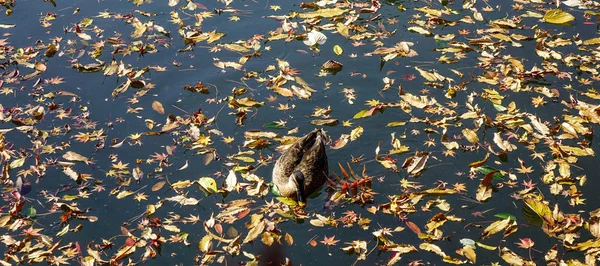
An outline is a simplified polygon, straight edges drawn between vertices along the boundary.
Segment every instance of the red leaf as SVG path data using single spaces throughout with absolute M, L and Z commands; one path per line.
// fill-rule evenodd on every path
M 125 243 L 126 246 L 134 246 L 136 244 L 134 240 L 131 238 L 127 238 L 126 242 Z

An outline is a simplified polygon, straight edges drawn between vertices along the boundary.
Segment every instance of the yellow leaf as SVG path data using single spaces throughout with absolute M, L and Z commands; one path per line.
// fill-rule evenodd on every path
M 496 250 L 497 248 L 496 246 L 492 246 L 481 243 L 480 242 L 476 242 L 476 245 L 487 250 Z
M 199 241 L 198 245 L 198 249 L 202 252 L 207 252 L 211 249 L 212 245 L 212 241 L 213 237 L 210 235 L 206 235 Z
M 432 252 L 442 257 L 446 257 L 445 251 L 444 253 L 439 246 L 433 244 L 427 243 L 421 243 L 419 246 L 419 248 L 423 250 Z
M 341 56 L 343 52 L 343 48 L 342 50 L 341 46 L 337 45 L 336 44 L 333 48 L 334 53 L 338 56 Z
M 133 194 L 133 192 L 128 190 L 124 190 L 126 191 L 122 191 L 118 193 L 116 197 L 118 198 L 116 199 L 121 199 L 126 197 L 132 194 Z
M 216 181 L 212 178 L 208 177 L 201 177 L 197 182 L 198 185 L 203 192 L 208 195 L 211 194 L 217 193 L 218 189 L 217 191 Z
M 13 169 L 21 167 L 24 164 L 25 160 L 26 157 L 21 157 L 21 158 L 14 160 L 9 164 L 10 169 Z
M 293 242 L 293 237 L 288 233 L 285 234 L 285 239 L 286 243 L 290 246 L 292 246 L 294 241 Z
M 358 126 L 352 130 L 350 134 L 350 140 L 353 141 L 357 139 L 362 135 L 364 131 L 363 127 L 359 126 Z
M 462 130 L 462 133 L 467 139 L 470 143 L 474 144 L 479 142 L 479 139 L 475 131 L 474 131 L 470 129 L 466 128 Z
M 180 231 L 180 230 L 177 226 L 173 225 L 163 225 L 162 227 L 166 230 L 177 233 L 181 232 Z
M 226 34 L 222 33 L 218 33 L 215 31 L 213 31 L 208 33 L 209 37 L 207 41 L 207 43 L 211 43 L 216 41 L 218 40 Z
M 265 227 L 265 223 L 263 219 L 262 220 L 262 215 L 254 214 L 252 217 L 252 225 L 253 227 L 248 231 L 248 235 L 244 238 L 243 243 L 247 243 L 255 239 L 264 231 Z
M 489 236 L 497 233 L 503 230 L 509 225 L 510 221 L 510 217 L 505 218 L 507 219 L 496 221 L 494 222 L 484 229 L 484 231 L 482 235 L 482 239 L 483 239 Z
M 433 34 L 429 31 L 421 27 L 417 26 L 415 26 L 407 28 L 407 30 L 411 31 L 424 35 L 429 35 Z
M 584 41 L 583 42 L 584 45 L 599 45 L 600 43 L 600 37 L 596 37 L 596 38 L 589 39 Z
M 461 251 L 463 252 L 463 256 L 464 254 L 466 258 L 467 257 L 471 263 L 472 264 L 476 264 L 476 254 L 472 247 L 466 246 L 464 246 Z
M 68 151 L 62 157 L 67 160 L 72 161 L 80 161 L 85 162 L 89 160 L 88 158 L 77 153 L 76 152 Z
M 326 9 L 321 9 L 314 11 L 305 13 L 301 13 L 297 14 L 298 18 L 304 18 L 302 19 L 319 17 L 324 18 L 328 18 L 341 15 L 349 11 L 350 10 L 339 8 L 330 8 Z
M 435 75 L 422 69 L 418 67 L 414 67 L 427 81 L 431 81 L 432 82 L 437 81 L 437 79 Z
M 575 18 L 574 16 L 564 11 L 557 9 L 553 9 L 548 11 L 547 11 L 543 18 L 545 22 L 551 23 L 554 24 L 562 24 L 567 23 L 574 20 Z
M 406 122 L 398 121 L 393 121 L 395 122 L 391 122 L 386 125 L 386 127 L 393 127 L 402 126 L 406 124 Z

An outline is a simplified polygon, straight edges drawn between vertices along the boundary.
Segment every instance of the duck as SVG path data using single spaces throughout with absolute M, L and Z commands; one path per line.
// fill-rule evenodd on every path
M 272 174 L 272 179 L 275 193 L 281 196 L 293 199 L 297 201 L 300 207 L 306 206 L 307 202 L 307 197 L 317 191 L 325 184 L 328 179 L 329 174 L 328 161 L 325 147 L 328 137 L 323 129 L 316 129 L 302 137 L 297 139 L 289 148 L 282 153 L 275 163 Z

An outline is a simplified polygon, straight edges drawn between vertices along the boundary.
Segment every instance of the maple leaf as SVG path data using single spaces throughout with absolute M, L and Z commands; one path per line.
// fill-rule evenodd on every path
M 529 182 L 523 181 L 523 185 L 527 188 L 532 188 L 536 186 L 536 183 L 532 183 L 534 182 L 531 180 Z
M 184 218 L 183 223 L 189 223 L 196 224 L 199 220 L 200 222 L 200 217 L 198 216 L 190 215 L 190 217 L 188 217 Z
M 585 199 L 578 197 L 574 198 L 571 198 L 569 202 L 571 206 L 580 205 L 585 204 Z
M 526 174 L 534 172 L 531 165 L 530 167 L 525 167 L 523 164 L 520 168 L 516 168 L 516 169 L 519 173 Z
M 78 248 L 76 247 L 72 248 L 69 248 L 65 250 L 63 250 L 63 254 L 68 258 L 72 258 L 78 254 L 79 254 Z
M 565 72 L 561 72 L 557 73 L 557 78 L 562 79 L 564 79 L 569 78 L 567 79 L 572 80 L 572 78 L 570 74 L 571 73 Z
M 429 146 L 427 147 L 436 146 L 435 141 L 436 140 L 430 139 L 429 140 L 424 142 L 424 145 Z
M 133 134 L 132 134 L 128 137 L 133 141 L 138 141 L 140 140 L 142 135 L 140 134 L 142 133 L 135 133 Z
M 387 234 L 387 236 L 392 236 L 392 229 L 388 228 L 381 228 L 381 229 L 374 232 L 373 231 L 373 235 L 377 237 L 384 238 L 385 238 Z
M 538 159 L 544 162 L 545 161 L 544 159 L 545 153 L 541 152 L 543 153 L 533 152 L 531 155 L 532 158 L 534 159 Z
M 282 8 L 278 5 L 271 5 L 270 8 L 271 10 L 276 11 Z
M 0 91 L 0 93 L 5 94 L 3 95 L 8 95 L 14 92 L 12 89 L 5 87 L 6 88 L 2 88 Z
M 23 234 L 28 237 L 33 237 L 40 236 L 39 232 L 43 230 L 43 228 L 34 229 L 33 226 L 31 227 L 23 230 Z
M 520 242 L 516 242 L 516 244 L 520 247 L 524 249 L 528 249 L 534 246 L 534 242 L 529 238 L 519 238 Z
M 524 174 L 528 174 L 533 172 L 532 166 L 529 167 L 525 167 L 525 165 L 523 161 L 519 158 L 518 159 L 518 160 L 521 166 L 520 167 L 515 169 L 520 173 Z
M 127 169 L 128 165 L 128 162 L 127 164 L 123 164 L 122 161 L 120 161 L 116 164 L 112 164 L 112 168 L 119 170 L 123 170 Z
M 144 193 L 137 193 L 135 197 L 133 198 L 139 202 L 141 202 L 143 200 L 147 200 L 147 195 Z
M 164 153 L 160 153 L 160 154 L 155 152 L 151 157 L 155 159 L 156 160 L 161 161 L 165 161 L 168 157 L 168 155 Z
M 77 141 L 85 143 L 86 142 L 90 140 L 90 138 L 89 134 L 85 133 L 78 133 L 77 135 L 73 136 Z
M 324 236 L 324 240 L 323 240 L 319 242 L 325 245 L 330 246 L 336 245 L 339 241 L 340 240 L 335 240 L 335 235 L 331 237 Z
M 456 153 L 454 150 L 446 150 L 442 152 L 446 157 L 451 156 L 451 157 L 455 157 Z
M 64 83 L 64 78 L 60 77 L 55 77 L 51 78 L 45 81 L 48 83 L 51 84 L 56 85 Z
M 406 81 L 410 81 L 415 79 L 416 77 L 416 75 L 412 74 L 406 74 L 402 76 L 402 79 Z
M 279 107 L 276 109 L 282 111 L 287 110 L 291 109 L 290 108 L 288 104 L 286 103 L 287 104 L 283 104 L 279 103 Z
M 453 188 L 458 192 L 467 191 L 466 186 L 464 183 L 455 183 L 454 185 L 453 183 Z
M 59 257 L 53 256 L 52 256 L 47 259 L 49 264 L 50 263 L 51 263 L 58 266 L 58 265 L 65 264 L 69 264 L 68 262 L 68 258 L 63 256 L 57 256 Z
M 57 115 L 55 116 L 58 118 L 62 120 L 65 118 L 68 118 L 69 117 L 69 113 L 68 113 L 63 110 L 59 110 Z
M 379 105 L 380 103 L 380 101 L 379 100 L 371 99 L 372 100 L 367 100 L 365 105 L 373 107 Z

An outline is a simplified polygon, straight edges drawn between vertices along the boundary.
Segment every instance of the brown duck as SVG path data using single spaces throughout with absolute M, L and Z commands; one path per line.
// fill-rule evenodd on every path
M 325 132 L 321 129 L 316 129 L 295 141 L 277 160 L 273 169 L 272 177 L 274 185 L 275 192 L 282 196 L 294 199 L 298 201 L 300 206 L 305 206 L 307 197 L 320 189 L 327 180 L 329 174 L 328 169 L 328 162 L 325 149 L 325 143 L 327 139 Z

